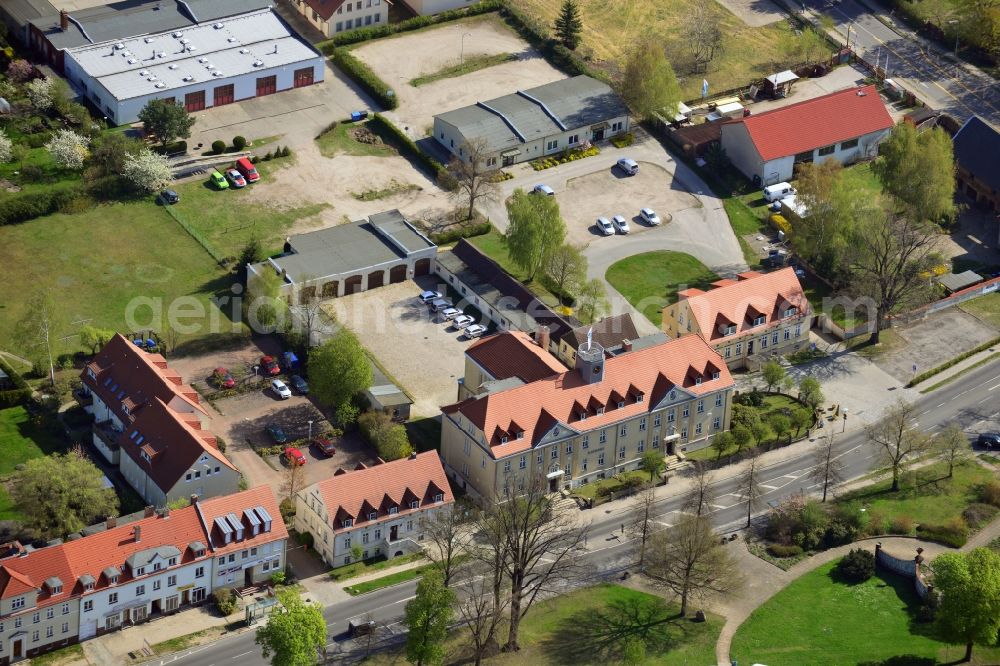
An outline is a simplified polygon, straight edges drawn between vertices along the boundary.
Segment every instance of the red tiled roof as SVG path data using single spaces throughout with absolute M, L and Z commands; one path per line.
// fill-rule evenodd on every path
M 287 538 L 289 534 L 281 516 L 278 502 L 270 486 L 259 486 L 241 493 L 207 499 L 197 502 L 210 534 L 215 555 L 235 550 L 239 550 L 259 544 Z M 245 531 L 243 540 L 226 545 L 214 524 L 216 519 L 233 513 L 242 520 L 245 510 L 262 506 L 272 518 L 271 532 L 259 532 L 257 536 L 253 536 L 246 530 L 247 524 L 244 520 Z
M 126 428 L 119 439 L 120 449 L 130 456 L 139 468 L 145 471 L 163 492 L 167 494 L 204 453 L 228 468 L 239 471 L 217 448 L 217 440 L 211 433 L 201 430 L 201 423 L 197 415 L 174 412 L 157 397 L 143 410 L 132 424 Z M 150 458 L 149 462 L 142 457 L 143 451 Z
M 287 538 L 287 531 L 282 521 L 273 492 L 267 485 L 172 511 L 165 518 L 158 515 L 128 523 L 60 544 L 39 549 L 23 555 L 0 560 L 0 598 L 6 599 L 20 595 L 33 589 L 40 589 L 37 606 L 61 602 L 83 591 L 78 579 L 86 573 L 95 579 L 95 589 L 107 588 L 110 582 L 101 574 L 106 568 L 115 567 L 122 571 L 118 584 L 131 580 L 131 573 L 125 563 L 127 558 L 137 552 L 171 545 L 180 551 L 179 565 L 196 560 L 188 545 L 199 541 L 207 547 L 205 558 L 221 551 L 213 550 L 198 514 L 198 507 L 207 508 L 213 516 L 221 508 L 251 508 L 261 504 L 272 514 L 272 531 L 232 545 L 242 548 L 248 543 L 259 543 Z M 51 596 L 43 581 L 54 576 L 62 581 L 62 592 Z M 140 530 L 140 541 L 135 540 L 136 527 Z
M 732 377 L 721 357 L 698 336 L 691 335 L 613 357 L 605 360 L 603 381 L 587 384 L 576 369 L 522 386 L 473 398 L 442 408 L 447 414 L 459 413 L 484 432 L 494 457 L 499 458 L 530 449 L 535 441 L 545 435 L 551 426 L 561 422 L 581 432 L 597 429 L 649 411 L 674 386 L 696 396 L 733 386 Z M 588 408 L 586 420 L 580 418 L 580 408 Z M 604 414 L 595 413 L 598 406 L 604 407 Z M 617 407 L 623 397 L 626 403 L 624 407 Z M 714 372 L 719 372 L 719 379 L 711 379 Z M 641 403 L 636 397 L 643 395 Z
M 536 344 L 529 335 L 520 331 L 511 331 L 500 333 L 481 339 L 467 348 L 466 355 L 498 380 L 517 377 L 527 383 L 567 370 L 556 358 Z
M 744 334 L 750 329 L 761 330 L 780 320 L 788 306 L 794 306 L 800 314 L 808 314 L 811 307 L 791 266 L 768 273 L 748 272 L 740 274 L 738 281 L 731 281 L 707 292 L 688 290 L 679 293 L 679 298 L 688 304 L 702 335 L 712 344 Z M 766 316 L 765 325 L 754 327 L 752 321 L 754 313 Z M 736 332 L 728 336 L 724 335 L 725 325 L 736 325 Z
M 603 318 L 595 323 L 576 327 L 569 332 L 563 339 L 569 346 L 575 350 L 586 344 L 588 336 L 592 331 L 592 340 L 606 349 L 619 347 L 624 340 L 636 340 L 639 335 L 629 312 L 617 315 Z
M 318 482 L 316 487 L 336 530 L 340 529 L 344 518 L 354 519 L 355 525 L 368 520 L 368 512 L 377 511 L 376 522 L 389 516 L 389 508 L 397 506 L 398 514 L 392 514 L 393 518 L 414 510 L 409 509 L 409 501 L 418 500 L 422 509 L 435 504 L 432 497 L 439 493 L 444 494 L 444 503 L 454 502 L 454 498 L 447 478 L 436 451 L 427 451 L 414 456 L 340 474 Z
M 847 89 L 732 121 L 726 124 L 743 123 L 757 150 L 765 161 L 796 154 L 859 137 L 874 132 L 891 128 L 894 124 L 874 85 Z
M 168 367 L 164 358 L 158 354 L 152 354 L 142 351 L 120 334 L 116 334 L 101 350 L 81 373 L 81 380 L 126 424 L 132 421 L 143 407 L 157 398 L 169 404 L 175 397 L 179 397 L 202 413 L 207 413 L 200 404 L 198 394 L 192 387 L 184 385 L 180 375 Z M 122 404 L 128 406 L 130 414 L 126 414 L 121 408 Z M 90 371 L 94 372 L 95 378 L 90 377 Z
M 319 15 L 324 21 L 328 21 L 333 14 L 344 2 L 344 0 L 305 0 L 305 4 Z

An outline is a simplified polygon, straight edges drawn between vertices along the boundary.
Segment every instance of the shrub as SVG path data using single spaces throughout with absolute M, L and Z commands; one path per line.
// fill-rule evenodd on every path
M 490 222 L 486 221 L 478 224 L 465 225 L 459 228 L 435 234 L 431 234 L 430 238 L 436 245 L 446 245 L 457 241 L 463 238 L 468 238 L 488 234 L 492 230 L 492 226 Z
M 473 16 L 498 10 L 504 4 L 504 0 L 482 0 L 465 8 L 449 10 L 433 15 L 418 16 L 395 23 L 388 23 L 349 31 L 335 35 L 330 41 L 322 45 L 323 51 L 329 55 L 334 48 L 358 43 L 420 28 L 455 20 L 467 16 Z
M 792 227 L 785 217 L 776 213 L 774 213 L 769 216 L 769 220 L 773 227 L 778 230 L 783 232 L 789 238 L 792 232 Z
M 279 508 L 282 518 L 287 522 L 289 522 L 296 512 L 294 504 L 290 499 L 286 498 L 280 502 Z
M 331 56 L 332 62 L 347 76 L 358 84 L 370 94 L 383 109 L 389 110 L 397 108 L 398 100 L 391 88 L 370 68 L 343 48 L 335 48 Z
M 220 612 L 224 615 L 228 616 L 236 610 L 237 606 L 237 602 L 236 597 L 232 589 L 228 588 L 219 588 L 213 594 L 214 600 Z
M 52 132 L 48 131 L 41 131 L 37 133 L 29 134 L 26 138 L 26 142 L 30 148 L 40 148 L 49 142 L 52 136 Z
M 982 485 L 979 490 L 979 502 L 991 505 L 995 507 L 1000 507 L 1000 481 L 996 480 L 991 480 Z
M 742 393 L 735 398 L 735 403 L 756 408 L 760 408 L 764 405 L 763 395 L 755 388 L 747 393 Z
M 800 546 L 796 545 L 770 544 L 767 548 L 768 553 L 777 558 L 783 558 L 794 557 L 800 555 L 804 552 Z
M 977 503 L 973 503 L 964 510 L 962 516 L 971 529 L 978 529 L 991 521 L 1000 510 L 995 506 L 991 504 Z
M 885 515 L 881 511 L 875 510 L 867 512 L 867 520 L 864 526 L 864 533 L 869 536 L 875 536 L 887 533 L 887 520 Z
M 181 140 L 163 146 L 157 145 L 151 147 L 152 152 L 163 155 L 167 155 L 182 154 L 187 152 L 187 141 Z
M 856 526 L 840 520 L 835 519 L 827 529 L 823 539 L 823 545 L 827 548 L 831 548 L 853 542 L 857 537 L 859 531 Z
M 262 161 L 269 161 L 272 159 L 273 155 L 271 151 L 270 151 L 266 153 L 262 159 L 264 160 Z
M 312 547 L 314 543 L 314 535 L 310 532 L 298 532 L 296 535 L 296 539 L 300 545 L 303 545 L 308 547 Z
M 634 136 L 632 132 L 630 132 L 613 137 L 610 140 L 613 145 L 618 148 L 624 148 L 630 146 L 634 143 Z
M 908 535 L 913 531 L 914 525 L 914 521 L 909 515 L 900 515 L 891 519 L 889 526 L 889 533 L 894 534 Z
M 917 526 L 916 532 L 919 537 L 928 540 L 959 548 L 967 542 L 969 530 L 968 526 L 962 518 L 958 517 L 951 519 L 943 524 L 922 524 Z
M 221 140 L 216 140 L 212 142 L 211 147 L 214 154 L 220 154 L 224 152 L 226 148 L 226 143 Z
M 227 446 L 226 441 L 220 436 L 216 436 L 216 442 L 218 450 L 222 453 L 225 453 Z
M 853 583 L 859 583 L 869 579 L 875 574 L 875 558 L 873 553 L 863 549 L 858 548 L 852 550 L 840 560 L 836 567 L 835 571 L 842 580 Z
M 242 151 L 246 147 L 247 143 L 246 138 L 240 135 L 238 135 L 233 138 L 232 142 L 234 147 L 238 151 Z
M 28 194 L 24 193 L 15 194 L 0 199 L 0 226 L 24 222 L 39 217 L 60 211 L 72 201 L 83 194 L 83 187 L 78 182 L 63 186 L 57 186 Z
M 928 623 L 933 622 L 936 618 L 936 614 L 937 610 L 940 605 L 940 594 L 937 589 L 931 588 L 922 600 L 917 612 L 916 617 L 917 621 L 921 623 Z

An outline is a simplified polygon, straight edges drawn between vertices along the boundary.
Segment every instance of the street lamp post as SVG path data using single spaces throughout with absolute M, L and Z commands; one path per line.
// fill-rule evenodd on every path
M 843 422 L 842 433 L 846 431 L 846 424 L 848 416 L 848 409 L 844 407 L 843 412 Z
M 313 420 L 308 420 L 308 434 L 307 441 L 311 441 L 311 435 Z
M 460 65 L 464 63 L 464 40 L 467 36 L 471 36 L 471 33 L 467 32 L 461 36 L 460 59 Z

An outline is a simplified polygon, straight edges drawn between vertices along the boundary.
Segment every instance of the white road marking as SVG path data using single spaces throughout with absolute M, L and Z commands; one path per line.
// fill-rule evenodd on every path
M 997 384 L 993 386 L 989 388 L 988 387 L 988 391 L 992 391 L 998 388 L 1000 388 L 1000 384 Z
M 238 655 L 233 656 L 231 659 L 237 659 L 248 655 L 252 653 L 252 652 L 249 651 Z
M 774 491 L 778 489 L 778 487 L 764 484 L 761 484 L 761 487 L 768 490 L 769 491 Z

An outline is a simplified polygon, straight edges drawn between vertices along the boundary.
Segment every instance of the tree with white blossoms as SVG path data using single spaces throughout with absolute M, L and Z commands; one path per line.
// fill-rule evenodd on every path
M 11 161 L 12 157 L 13 143 L 2 129 L 0 129 L 0 163 L 5 163 Z
M 77 170 L 81 169 L 88 154 L 89 139 L 70 130 L 63 129 L 56 133 L 45 146 L 55 162 L 63 168 Z
M 168 186 L 172 181 L 172 173 L 169 163 L 165 157 L 152 152 L 148 149 L 144 149 L 135 154 L 126 154 L 122 169 L 122 177 L 140 191 L 154 192 Z
M 38 111 L 47 111 L 53 104 L 53 81 L 44 77 L 30 81 L 25 87 L 25 91 L 33 108 Z

